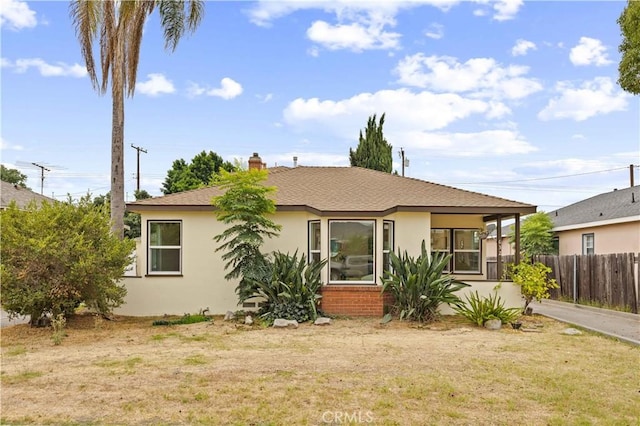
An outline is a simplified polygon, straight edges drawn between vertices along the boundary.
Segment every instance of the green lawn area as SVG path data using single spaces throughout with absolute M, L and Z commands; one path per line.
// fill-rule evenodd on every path
M 53 345 L 50 329 L 34 329 L 24 325 L 2 329 L 1 402 L 1 424 L 80 424 L 84 425 L 113 424 L 299 425 L 338 424 L 425 425 L 431 424 L 528 425 L 600 424 L 637 425 L 640 418 L 640 348 L 587 332 L 577 337 L 560 334 L 566 325 L 538 316 L 528 318 L 529 325 L 539 324 L 538 333 L 527 333 L 504 327 L 499 331 L 490 331 L 474 326 L 457 317 L 445 317 L 442 321 L 426 326 L 395 321 L 381 326 L 379 318 L 334 320 L 333 325 L 322 327 L 304 324 L 297 329 L 283 330 L 225 322 L 219 317 L 212 323 L 152 327 L 153 318 L 120 318 L 116 321 L 96 321 L 88 315 L 70 319 L 62 345 Z

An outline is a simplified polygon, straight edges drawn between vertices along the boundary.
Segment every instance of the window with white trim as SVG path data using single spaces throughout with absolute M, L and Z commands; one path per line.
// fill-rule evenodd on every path
M 182 252 L 181 241 L 181 221 L 148 221 L 148 274 L 181 274 L 181 256 Z
M 456 273 L 467 273 L 474 274 L 481 273 L 481 250 L 480 229 L 431 229 L 431 252 L 432 256 L 436 254 L 451 254 L 453 255 L 449 265 L 444 271 L 452 271 Z
M 374 254 L 375 240 L 375 220 L 329 220 L 330 252 L 329 260 L 330 270 L 330 283 L 375 284 L 375 258 Z
M 390 252 L 394 250 L 394 221 L 384 221 L 383 224 L 383 271 L 391 271 L 390 256 Z
M 320 262 L 321 258 L 321 234 L 320 221 L 309 221 L 308 238 L 309 243 L 308 254 L 308 263 L 316 262 Z
M 582 234 L 582 254 L 585 255 L 591 255 L 595 254 L 595 250 L 594 235 L 593 233 L 589 233 L 587 234 Z

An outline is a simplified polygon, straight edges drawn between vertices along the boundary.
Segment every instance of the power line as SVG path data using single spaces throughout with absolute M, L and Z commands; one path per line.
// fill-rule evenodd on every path
M 628 169 L 628 165 L 623 167 L 621 167 L 603 170 L 564 175 L 536 178 L 524 179 L 501 181 L 495 181 L 473 182 L 466 182 L 448 183 L 448 185 L 461 185 L 484 184 L 492 184 L 511 183 L 515 183 L 536 181 L 556 179 L 594 174 L 604 173 L 608 172 L 621 170 Z M 633 165 L 634 168 L 638 168 L 639 166 Z

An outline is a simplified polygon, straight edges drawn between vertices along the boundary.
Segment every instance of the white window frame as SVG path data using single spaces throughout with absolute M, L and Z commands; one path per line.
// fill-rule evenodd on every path
M 382 256 L 383 266 L 383 272 L 391 272 L 390 252 L 394 251 L 395 237 L 395 222 L 391 220 L 383 220 L 383 233 L 382 250 L 383 258 Z M 389 227 L 388 237 L 388 241 L 384 241 L 384 229 L 385 225 Z M 385 250 L 385 243 L 387 244 L 387 248 Z M 388 260 L 385 263 L 385 257 Z
M 447 249 L 433 249 L 433 240 L 431 240 L 431 254 L 438 253 L 443 253 L 447 255 L 451 254 L 451 237 L 452 229 L 448 228 L 431 228 L 430 233 L 433 234 L 433 231 L 443 231 L 447 236 Z M 450 259 L 448 266 L 442 272 L 450 272 L 451 268 L 451 263 L 452 259 Z
M 320 260 L 322 259 L 321 252 L 322 237 L 321 236 L 321 220 L 309 220 L 308 223 L 308 263 L 313 263 L 313 255 L 317 255 L 318 259 Z M 312 248 L 312 243 L 314 240 L 314 233 L 316 230 L 317 226 L 317 248 Z
M 377 263 L 376 258 L 376 219 L 344 219 L 341 218 L 337 219 L 328 219 L 329 251 L 328 257 L 329 271 L 329 285 L 375 285 L 376 281 L 375 277 L 376 273 L 376 267 Z M 331 264 L 332 260 L 331 253 L 331 240 L 332 236 L 331 232 L 332 228 L 332 224 L 338 222 L 371 222 L 372 238 L 373 238 L 372 261 L 373 262 L 372 269 L 373 269 L 372 276 L 372 280 L 331 280 Z
M 586 234 L 582 234 L 582 254 L 585 255 L 591 255 L 595 254 L 595 237 L 594 233 L 584 233 Z
M 481 250 L 482 244 L 479 238 L 480 229 L 470 228 L 457 228 L 452 230 L 452 238 L 451 242 L 453 242 L 453 259 L 452 257 L 453 265 L 453 272 L 463 274 L 478 274 L 482 273 L 482 255 Z M 455 269 L 455 258 L 457 253 L 478 253 L 478 270 L 461 270 Z M 456 240 L 456 233 L 459 232 L 469 232 L 467 231 L 475 232 L 478 239 L 478 249 L 470 249 L 462 247 L 463 248 L 457 247 Z
M 183 251 L 182 246 L 183 228 L 181 220 L 147 220 L 147 275 L 182 275 L 182 253 Z M 155 224 L 179 224 L 180 240 L 180 245 L 163 245 L 151 246 L 151 227 Z M 152 271 L 152 249 L 158 250 L 169 249 L 173 250 L 177 249 L 179 250 L 178 255 L 179 257 L 178 262 L 179 266 L 178 271 Z

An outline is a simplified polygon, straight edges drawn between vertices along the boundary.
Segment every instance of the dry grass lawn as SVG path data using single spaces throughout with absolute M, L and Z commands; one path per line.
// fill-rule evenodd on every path
M 560 334 L 566 325 L 537 316 L 528 319 L 543 325 L 538 333 L 526 333 L 505 328 L 496 332 L 477 328 L 454 316 L 426 327 L 394 321 L 381 326 L 378 319 L 339 319 L 327 328 L 304 324 L 295 330 L 265 329 L 221 321 L 166 327 L 152 327 L 150 318 L 120 318 L 116 321 L 95 323 L 93 317 L 83 315 L 69 322 L 66 337 L 60 346 L 52 344 L 50 329 L 33 329 L 24 324 L 2 330 L 1 424 L 95 424 L 174 425 L 178 424 L 245 425 L 366 424 L 409 425 L 447 424 L 480 425 L 597 424 L 638 425 L 640 416 L 639 348 L 589 333 L 578 336 Z

